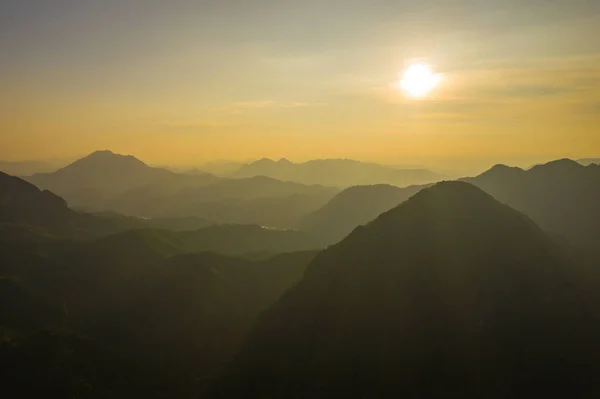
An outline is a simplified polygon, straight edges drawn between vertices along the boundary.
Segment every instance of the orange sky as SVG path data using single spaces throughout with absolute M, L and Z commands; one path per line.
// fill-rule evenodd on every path
M 479 2 L 464 0 L 453 3 L 434 1 L 419 7 L 406 2 L 318 2 L 292 3 L 261 0 L 254 3 L 175 0 L 170 3 L 108 0 L 102 5 L 82 5 L 75 1 L 61 0 L 52 5 L 34 1 L 34 8 L 13 4 L 0 31 L 0 55 L 10 60 L 0 82 L 0 159 L 74 158 L 102 148 L 133 155 L 153 164 L 192 164 L 214 159 L 289 158 L 293 160 L 342 157 L 396 164 L 416 164 L 468 171 L 501 162 L 524 165 L 561 157 L 600 157 L 600 42 L 592 40 L 600 25 L 600 6 L 581 0 L 554 2 L 553 8 L 541 1 Z M 419 100 L 405 98 L 393 85 L 411 59 L 430 63 L 445 79 L 429 97 Z

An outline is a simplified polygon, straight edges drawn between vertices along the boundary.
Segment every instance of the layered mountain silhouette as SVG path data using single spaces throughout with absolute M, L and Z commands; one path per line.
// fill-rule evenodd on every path
M 474 184 L 490 194 L 500 201 L 528 215 L 547 231 L 565 236 L 576 243 L 592 247 L 600 245 L 600 208 L 598 204 L 600 200 L 600 166 L 596 164 L 584 166 L 572 160 L 562 159 L 526 170 L 499 165 L 476 177 L 463 180 Z
M 175 217 L 196 216 L 222 223 L 256 223 L 281 228 L 291 227 L 301 216 L 320 207 L 338 192 L 338 189 L 316 185 L 310 186 L 263 177 L 256 177 L 245 179 L 222 179 L 202 187 L 184 187 L 176 192 L 156 193 L 148 192 L 148 187 L 131 190 L 107 204 L 109 208 L 129 215 L 159 217 Z
M 459 179 L 473 184 L 487 192 L 500 201 L 526 214 L 548 232 L 566 237 L 574 243 L 593 249 L 600 246 L 600 208 L 596 205 L 600 199 L 600 166 L 593 164 L 585 166 L 573 161 L 565 159 L 536 166 L 528 170 L 502 165 L 497 165 L 477 177 Z M 319 232 L 328 243 L 333 243 L 347 235 L 352 229 L 373 219 L 379 214 L 394 207 L 425 186 L 399 188 L 380 186 L 360 186 L 345 190 L 320 209 L 304 217 L 298 227 L 313 232 Z
M 411 186 L 403 188 L 387 185 L 375 185 L 371 186 L 357 186 L 348 188 L 337 195 L 321 208 L 303 217 L 298 226 L 301 230 L 309 232 L 330 244 L 336 243 L 349 234 L 358 226 L 371 221 L 379 215 L 403 202 L 427 186 Z
M 31 176 L 26 179 L 42 189 L 49 190 L 62 197 L 74 208 L 92 211 L 112 211 L 131 216 L 154 218 L 171 218 L 194 217 L 203 218 L 216 223 L 254 223 L 281 228 L 293 227 L 303 215 L 319 208 L 340 190 L 335 188 L 287 182 L 265 177 L 257 177 L 246 179 L 226 179 L 200 173 L 190 174 L 173 172 L 165 169 L 149 167 L 135 157 L 115 154 L 109 151 L 98 151 L 56 172 Z
M 104 151 L 97 151 L 53 173 L 39 174 L 28 177 L 28 181 L 43 189 L 47 189 L 63 197 L 73 206 L 95 208 L 102 209 L 104 201 L 115 197 L 131 189 L 152 185 L 160 186 L 163 190 L 172 185 L 179 186 L 189 186 L 195 184 L 206 184 L 217 179 L 208 174 L 191 176 L 179 174 L 164 169 L 151 167 L 134 157 L 121 155 L 106 150 Z
M 437 173 L 424 169 L 403 169 L 371 163 L 367 163 L 345 159 L 332 159 L 314 160 L 302 163 L 294 163 L 284 158 L 277 161 L 265 158 L 242 166 L 233 176 L 240 177 L 266 176 L 285 181 L 291 181 L 306 184 L 318 184 L 343 188 L 358 185 L 387 184 L 401 186 L 430 183 L 442 180 L 443 176 Z
M 129 218 L 99 218 L 89 215 L 76 212 L 70 209 L 65 200 L 49 191 L 43 191 L 31 184 L 19 178 L 0 173 L 0 226 L 16 226 L 20 228 L 36 229 L 51 234 L 68 237 L 76 237 L 84 238 L 97 237 L 133 228 L 140 228 L 146 226 L 140 221 Z
M 599 328 L 597 302 L 586 284 L 599 273 L 582 267 L 529 218 L 494 199 L 475 186 L 462 182 L 445 182 L 423 190 L 402 204 L 355 231 L 342 241 L 322 252 L 311 262 L 301 282 L 287 293 L 261 317 L 240 353 L 211 390 L 210 398 L 259 397 L 277 398 L 452 397 L 478 397 L 495 398 L 558 395 L 589 397 L 599 393 L 596 375 L 600 367 L 600 354 L 595 350 Z

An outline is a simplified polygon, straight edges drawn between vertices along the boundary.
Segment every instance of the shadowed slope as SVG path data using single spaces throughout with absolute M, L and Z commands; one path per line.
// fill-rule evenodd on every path
M 364 227 L 358 228 L 340 243 L 324 251 L 310 264 L 302 282 L 283 296 L 259 321 L 243 350 L 211 392 L 211 398 L 258 397 L 278 398 L 377 397 L 510 397 L 516 394 L 586 393 L 594 388 L 597 357 L 594 351 L 598 322 L 593 314 L 597 306 L 582 287 L 582 270 L 565 258 L 560 249 L 530 219 L 502 204 L 472 185 L 458 182 L 445 182 L 424 190 Z

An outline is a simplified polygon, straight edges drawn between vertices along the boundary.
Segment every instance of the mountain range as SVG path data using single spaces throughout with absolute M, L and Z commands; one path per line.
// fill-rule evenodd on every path
M 600 166 L 596 164 L 584 166 L 572 160 L 562 159 L 526 170 L 499 165 L 476 177 L 463 179 L 479 187 L 500 201 L 528 215 L 542 227 L 549 232 L 561 235 L 579 244 L 594 247 L 600 246 L 600 209 L 597 204 L 600 203 Z
M 502 165 L 497 165 L 477 177 L 459 179 L 473 184 L 487 192 L 500 201 L 528 215 L 548 232 L 563 236 L 575 243 L 592 249 L 600 247 L 600 209 L 597 205 L 600 201 L 600 167 L 595 164 L 584 166 L 571 160 L 563 159 L 536 166 L 528 170 Z M 349 233 L 356 227 L 374 219 L 377 215 L 390 209 L 426 186 L 417 186 L 402 188 L 383 186 L 360 186 L 344 190 L 320 209 L 304 217 L 298 225 L 307 231 L 319 233 L 328 243 L 335 243 Z
M 131 216 L 154 218 L 175 217 L 197 217 L 210 220 L 215 223 L 255 223 L 280 228 L 291 228 L 304 214 L 319 208 L 340 190 L 335 188 L 286 182 L 266 177 L 255 177 L 247 179 L 228 179 L 200 173 L 193 174 L 177 173 L 164 169 L 151 167 L 134 157 L 115 154 L 109 151 L 97 151 L 53 173 L 37 174 L 25 179 L 42 189 L 49 190 L 65 199 L 74 208 L 92 211 L 112 211 Z
M 426 169 L 403 169 L 372 163 L 368 163 L 345 159 L 329 159 L 313 160 L 302 163 L 294 163 L 284 158 L 276 161 L 266 158 L 244 165 L 232 175 L 238 177 L 266 176 L 285 181 L 291 181 L 304 184 L 317 184 L 342 188 L 358 185 L 387 184 L 401 186 L 430 183 L 443 180 L 444 176 Z
M 534 397 L 543 396 L 596 397 L 599 393 L 600 354 L 595 349 L 600 327 L 600 291 L 598 210 L 600 167 L 562 159 L 527 170 L 498 165 L 480 175 L 460 181 L 402 187 L 387 185 L 354 186 L 341 191 L 331 187 L 279 181 L 271 177 L 221 178 L 205 174 L 187 175 L 150 167 L 133 158 L 103 152 L 42 178 L 80 199 L 91 193 L 101 212 L 89 212 L 92 201 L 70 208 L 67 200 L 19 178 L 0 173 L 0 367 L 0 384 L 20 397 L 187 397 L 220 398 L 257 397 L 277 398 L 382 397 Z
M 557 395 L 582 397 L 598 390 L 596 375 L 600 368 L 600 355 L 595 349 L 600 326 L 597 314 L 598 299 L 589 282 L 598 283 L 598 271 L 587 268 L 547 235 L 530 219 L 467 183 L 447 181 L 421 191 L 402 204 L 352 232 L 347 238 L 320 253 L 310 264 L 301 282 L 290 290 L 261 317 L 238 355 L 210 390 L 209 398 L 259 397 L 280 398 L 316 398 L 479 397 L 494 398 Z

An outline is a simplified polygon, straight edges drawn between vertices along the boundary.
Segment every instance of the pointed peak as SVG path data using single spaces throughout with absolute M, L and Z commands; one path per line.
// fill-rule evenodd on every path
M 443 197 L 447 198 L 454 197 L 458 197 L 462 198 L 469 197 L 475 197 L 483 199 L 495 201 L 490 195 L 474 185 L 466 182 L 456 181 L 442 181 L 428 188 L 423 189 L 413 196 L 409 201 L 417 201 L 423 198 L 434 197 Z
M 142 166 L 146 166 L 146 164 L 132 155 L 125 155 L 117 154 L 109 150 L 100 150 L 92 153 L 85 157 L 73 162 L 70 166 L 74 165 L 103 163 L 117 163 L 121 164 L 125 163 L 133 165 Z

